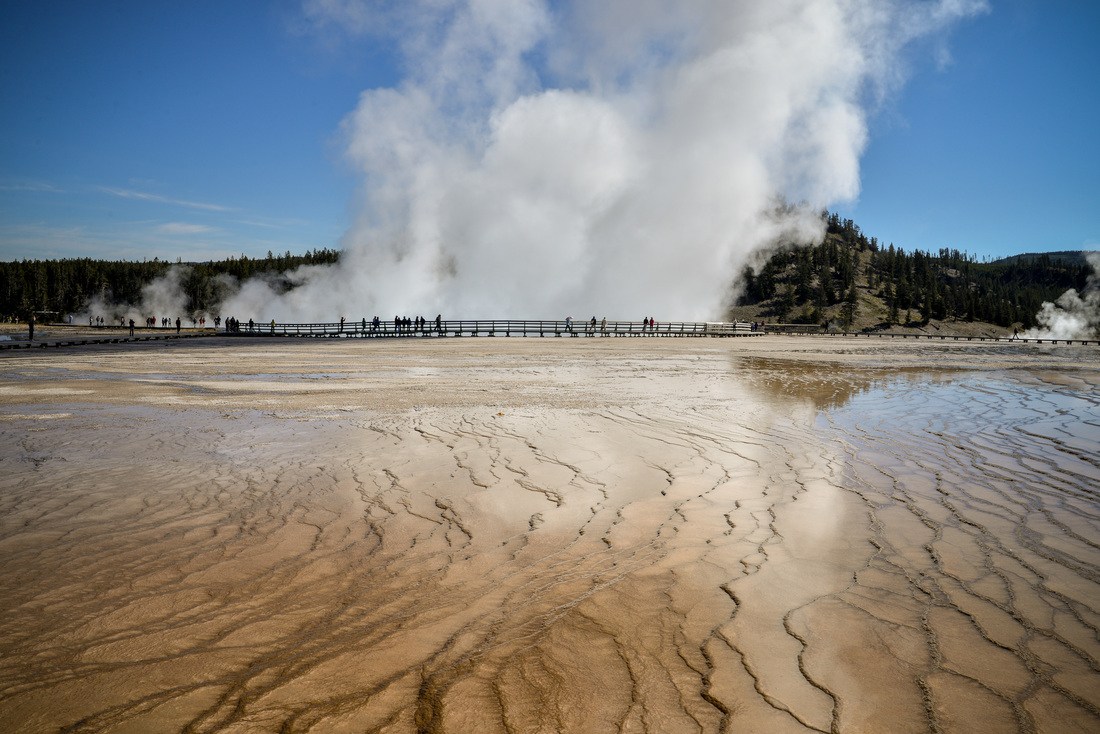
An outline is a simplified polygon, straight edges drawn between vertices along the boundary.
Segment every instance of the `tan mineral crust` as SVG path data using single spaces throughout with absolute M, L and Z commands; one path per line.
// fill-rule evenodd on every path
M 1068 345 L 766 336 L 728 339 L 618 338 L 201 339 L 184 342 L 14 351 L 0 355 L 0 731 L 18 732 L 1100 732 L 1100 348 Z

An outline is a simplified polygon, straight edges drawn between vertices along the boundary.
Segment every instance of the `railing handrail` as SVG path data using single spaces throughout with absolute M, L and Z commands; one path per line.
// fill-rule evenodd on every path
M 292 322 L 239 322 L 231 332 L 223 321 L 219 330 L 224 333 L 249 334 L 304 335 L 393 336 L 447 334 L 504 334 L 605 335 L 641 335 L 650 336 L 673 335 L 710 335 L 715 336 L 746 333 L 754 333 L 753 324 L 746 322 L 723 322 L 655 321 L 651 326 L 639 321 L 600 320 L 593 324 L 591 320 L 568 322 L 564 319 L 523 320 L 513 319 L 467 319 L 427 320 L 420 325 L 406 325 L 384 320 L 375 325 L 372 320 L 300 323 Z

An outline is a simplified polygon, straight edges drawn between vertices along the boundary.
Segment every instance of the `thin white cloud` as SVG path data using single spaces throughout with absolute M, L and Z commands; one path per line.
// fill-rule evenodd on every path
M 119 248 L 122 242 L 114 236 L 95 232 L 82 225 L 60 226 L 37 222 L 0 225 L 0 260 L 14 260 L 20 258 L 41 259 L 64 258 L 99 257 L 101 252 Z
M 7 192 L 23 192 L 46 193 L 64 193 L 63 190 L 48 182 L 19 182 L 0 184 L 0 191 Z
M 231 207 L 204 202 L 198 202 L 173 198 L 136 190 L 103 186 L 97 188 L 103 192 L 122 198 L 156 202 L 208 211 L 225 212 L 233 211 Z
M 310 224 L 309 220 L 294 218 L 250 217 L 252 218 L 236 220 L 237 224 L 268 229 L 283 229 L 295 227 L 302 227 Z
M 253 239 L 227 235 L 220 229 L 206 237 L 182 239 L 177 235 L 163 232 L 147 223 L 124 223 L 111 227 L 57 226 L 41 222 L 18 224 L 0 223 L 0 260 L 80 258 L 115 260 L 151 260 L 155 257 L 173 262 L 179 259 L 191 262 L 218 260 L 243 253 L 260 258 L 267 251 L 302 251 L 304 247 L 295 243 L 259 238 Z
M 218 231 L 217 228 L 202 224 L 179 222 L 168 222 L 157 227 L 157 231 L 165 234 L 174 235 L 183 235 L 206 234 L 212 233 Z

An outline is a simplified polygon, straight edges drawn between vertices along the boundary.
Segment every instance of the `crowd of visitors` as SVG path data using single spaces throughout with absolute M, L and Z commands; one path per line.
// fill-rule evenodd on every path
M 578 335 L 573 316 L 566 316 L 563 321 L 460 321 L 444 322 L 440 313 L 432 320 L 419 316 L 394 316 L 392 322 L 383 321 L 379 316 L 349 322 L 345 316 L 340 316 L 337 324 L 306 323 L 284 324 L 281 328 L 282 333 L 291 334 L 330 333 L 334 330 L 340 334 L 381 336 L 404 335 L 441 335 L 451 330 L 457 335 L 468 331 L 475 334 L 482 331 L 492 335 L 495 330 L 527 333 L 531 329 L 536 329 L 541 334 L 545 326 L 557 334 Z M 592 335 L 669 334 L 697 333 L 702 324 L 690 324 L 666 323 L 666 331 L 661 333 L 659 324 L 653 316 L 645 316 L 640 323 L 613 321 L 610 325 L 606 316 L 599 319 L 594 315 L 588 320 L 582 322 L 584 335 Z M 191 315 L 190 320 L 191 327 L 206 328 L 209 319 L 215 329 L 223 329 L 227 333 L 277 333 L 277 321 L 258 322 L 252 317 L 245 323 L 234 317 Z M 151 317 L 145 317 L 144 328 L 174 329 L 181 334 L 184 320 L 179 317 Z M 756 333 L 765 331 L 766 324 L 761 321 L 738 326 Z M 107 326 L 108 319 L 101 316 L 89 316 L 89 325 L 95 327 Z M 28 335 L 33 339 L 34 323 L 32 314 L 28 321 Z M 128 318 L 129 333 L 133 336 L 136 326 L 134 318 Z M 127 327 L 127 316 L 119 317 L 119 327 Z M 707 323 L 704 331 L 710 334 L 711 326 L 718 327 L 723 325 Z M 66 317 L 69 324 L 73 324 L 73 315 Z M 719 327 L 714 333 L 725 333 Z

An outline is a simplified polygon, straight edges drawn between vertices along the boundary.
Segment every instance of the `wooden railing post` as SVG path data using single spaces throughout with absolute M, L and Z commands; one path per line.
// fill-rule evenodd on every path
M 497 331 L 503 329 L 508 338 L 513 331 L 525 337 L 536 332 L 543 338 L 549 328 L 555 336 L 578 337 L 582 335 L 576 323 L 570 330 L 563 320 L 493 320 L 483 323 L 479 320 L 469 321 L 440 321 L 438 326 L 425 324 L 424 328 L 418 329 L 388 322 L 363 326 L 361 321 L 352 322 L 350 330 L 335 322 L 309 323 L 284 323 L 265 329 L 262 324 L 234 332 L 239 334 L 326 337 L 333 338 L 356 337 L 448 336 L 448 332 L 457 337 L 468 334 L 475 337 L 486 331 L 488 336 L 495 337 Z M 683 322 L 665 321 L 663 330 L 660 326 L 644 327 L 640 322 L 624 321 L 598 322 L 596 326 L 585 320 L 583 336 L 631 336 L 635 337 L 712 336 L 716 337 L 766 333 L 767 329 L 753 331 L 745 322 Z M 803 335 L 808 332 L 804 329 L 780 329 L 772 327 L 771 332 Z M 858 336 L 860 334 L 829 332 L 830 336 Z M 970 340 L 978 337 L 951 336 L 956 339 L 965 338 Z M 936 335 L 914 335 L 931 339 Z M 901 338 L 908 338 L 909 334 L 901 334 Z M 874 334 L 882 338 L 887 334 Z M 944 340 L 948 335 L 939 335 Z M 888 334 L 892 338 L 900 335 Z

